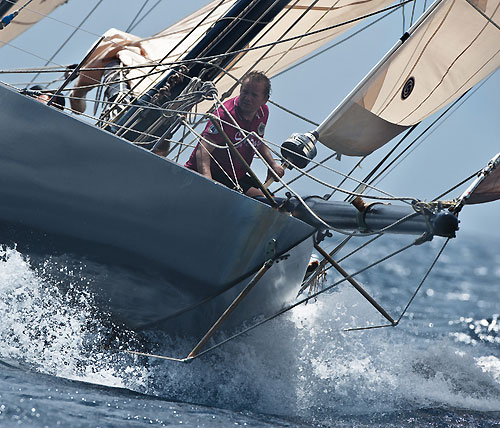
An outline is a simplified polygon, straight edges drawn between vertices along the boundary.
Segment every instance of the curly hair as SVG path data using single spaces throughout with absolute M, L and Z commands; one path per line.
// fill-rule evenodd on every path
M 271 84 L 270 80 L 263 72 L 254 70 L 249 72 L 243 76 L 241 80 L 242 84 L 247 80 L 251 80 L 257 82 L 261 82 L 264 84 L 264 88 L 266 96 L 269 97 L 271 93 Z

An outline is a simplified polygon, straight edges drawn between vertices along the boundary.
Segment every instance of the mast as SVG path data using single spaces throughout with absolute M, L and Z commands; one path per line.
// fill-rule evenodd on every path
M 237 53 L 233 53 L 247 46 L 258 33 L 289 4 L 291 0 L 239 0 L 222 18 L 218 20 L 206 34 L 182 59 L 183 65 L 174 67 L 162 80 L 146 93 L 134 101 L 115 121 L 118 129 L 127 128 L 120 136 L 134 142 L 141 132 L 146 132 L 158 119 L 163 122 L 153 130 L 148 132 L 160 137 L 166 131 L 175 118 L 162 118 L 162 111 L 145 108 L 152 105 L 160 107 L 166 102 L 174 100 L 186 87 L 192 78 L 197 77 L 204 81 L 211 81 L 221 73 L 221 69 L 237 57 Z M 198 58 L 215 56 L 224 55 L 214 60 L 214 65 L 207 62 L 197 61 Z

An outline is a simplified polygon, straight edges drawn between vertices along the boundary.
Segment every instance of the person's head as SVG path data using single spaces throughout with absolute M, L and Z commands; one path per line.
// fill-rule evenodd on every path
M 242 84 L 240 90 L 240 96 L 238 102 L 238 107 L 245 117 L 249 119 L 255 115 L 261 106 L 267 102 L 269 98 L 271 89 L 271 84 L 269 78 L 264 73 L 257 71 L 252 71 L 245 75 L 242 80 Z
M 46 105 L 55 93 L 55 91 L 49 90 L 50 91 L 43 90 L 42 86 L 36 85 L 30 88 L 31 91 L 37 91 L 40 93 L 35 97 L 39 100 Z M 62 95 L 57 95 L 52 102 L 51 105 L 58 109 L 63 110 L 65 105 L 65 99 Z

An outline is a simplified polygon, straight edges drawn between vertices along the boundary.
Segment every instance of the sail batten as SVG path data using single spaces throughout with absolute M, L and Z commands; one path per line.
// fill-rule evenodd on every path
M 355 126 L 347 121 L 352 118 L 343 115 L 353 103 L 366 110 L 365 114 L 374 114 L 384 121 L 373 122 L 381 126 L 385 123 L 401 126 L 403 130 L 418 123 L 461 96 L 473 86 L 485 78 L 500 66 L 500 32 L 494 24 L 500 17 L 500 0 L 482 0 L 483 13 L 478 13 L 477 8 L 468 0 L 442 0 L 435 3 L 427 15 L 408 31 L 408 37 L 402 39 L 328 118 L 317 129 L 321 142 L 339 153 L 356 156 L 365 156 L 389 142 L 385 138 L 361 140 L 345 136 L 343 129 Z M 372 129 L 371 133 L 378 135 L 391 135 L 379 129 Z

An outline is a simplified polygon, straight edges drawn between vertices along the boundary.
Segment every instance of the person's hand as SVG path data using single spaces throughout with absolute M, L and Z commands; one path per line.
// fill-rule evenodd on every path
M 275 163 L 271 165 L 271 167 L 273 170 L 280 178 L 284 176 L 285 170 L 283 166 L 277 163 Z M 270 179 L 271 179 L 274 181 L 278 181 L 275 177 L 271 172 L 272 171 L 268 171 L 266 182 Z

